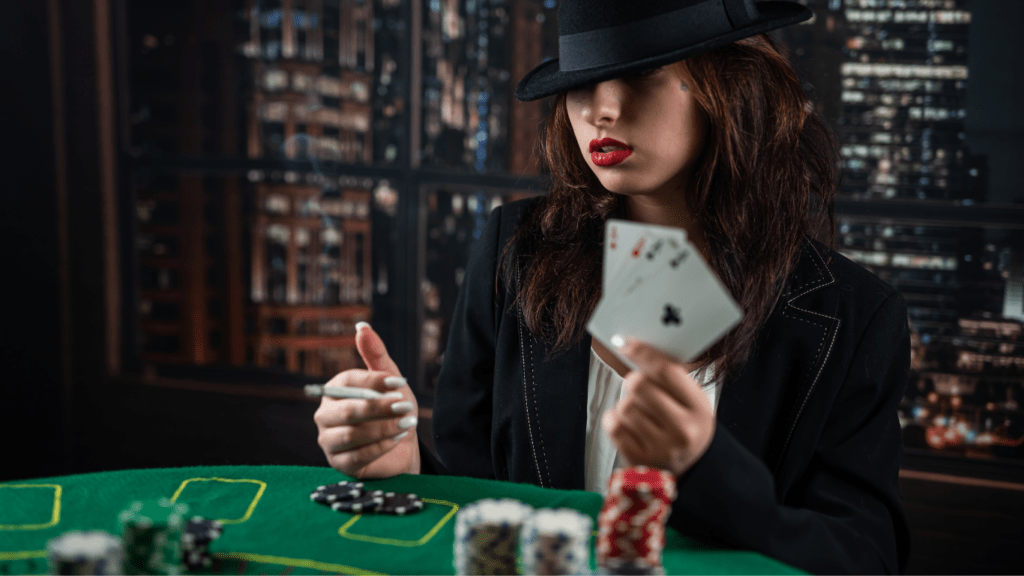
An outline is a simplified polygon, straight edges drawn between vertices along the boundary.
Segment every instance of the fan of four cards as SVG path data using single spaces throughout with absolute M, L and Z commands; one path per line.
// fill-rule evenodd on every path
M 743 315 L 740 309 L 681 229 L 610 219 L 606 225 L 605 234 L 602 297 L 587 326 L 590 334 L 613 352 L 626 340 L 642 341 L 670 355 L 683 364 L 697 357 L 739 322 Z M 632 369 L 638 368 L 628 359 L 618 354 L 620 360 Z

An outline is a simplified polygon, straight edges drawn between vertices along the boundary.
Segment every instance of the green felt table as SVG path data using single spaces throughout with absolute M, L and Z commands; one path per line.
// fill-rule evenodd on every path
M 210 546 L 216 561 L 214 572 L 236 574 L 336 573 L 347 574 L 453 574 L 452 558 L 455 516 L 459 507 L 483 498 L 512 497 L 536 507 L 570 507 L 596 518 L 603 502 L 600 495 L 588 492 L 546 489 L 528 485 L 446 476 L 404 476 L 366 482 L 368 488 L 417 493 L 426 502 L 422 512 L 406 516 L 342 514 L 310 500 L 309 495 L 316 486 L 350 479 L 327 467 L 270 466 L 214 466 L 187 468 L 129 470 L 0 483 L 0 574 L 46 573 L 45 547 L 48 540 L 70 530 L 104 530 L 117 534 L 117 514 L 135 500 L 169 497 L 190 505 L 190 513 L 224 522 L 223 535 Z M 752 552 L 710 549 L 669 530 L 663 561 L 668 574 L 801 574 L 798 570 Z

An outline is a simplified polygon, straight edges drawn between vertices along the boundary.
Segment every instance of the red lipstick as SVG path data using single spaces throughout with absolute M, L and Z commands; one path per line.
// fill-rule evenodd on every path
M 604 167 L 613 166 L 620 163 L 632 154 L 632 148 L 623 143 L 611 138 L 604 138 L 600 140 L 595 139 L 590 142 L 589 150 L 590 150 L 592 161 L 595 165 Z

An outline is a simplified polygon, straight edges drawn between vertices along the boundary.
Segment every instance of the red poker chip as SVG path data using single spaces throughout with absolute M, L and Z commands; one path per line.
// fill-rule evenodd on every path
M 665 543 L 665 527 L 676 492 L 675 478 L 668 472 L 641 466 L 615 470 L 609 481 L 608 493 L 598 519 L 599 529 L 596 549 L 599 563 L 603 566 L 616 563 L 639 564 L 657 567 L 661 566 L 661 556 Z

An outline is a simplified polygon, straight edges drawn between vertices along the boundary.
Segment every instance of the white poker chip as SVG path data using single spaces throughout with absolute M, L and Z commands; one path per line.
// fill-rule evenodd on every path
M 589 571 L 590 541 L 593 524 L 589 516 L 572 509 L 539 509 L 524 522 L 520 538 L 520 553 L 524 574 L 584 574 Z
M 508 499 L 485 499 L 467 505 L 460 509 L 456 518 L 454 553 L 454 566 L 457 574 L 517 574 L 518 547 L 520 530 L 524 522 L 533 511 L 532 507 L 516 500 Z
M 47 558 L 51 574 L 123 574 L 124 552 L 121 539 L 103 531 L 95 530 L 93 531 L 72 531 L 50 540 L 47 544 Z

